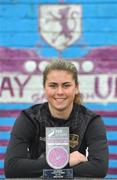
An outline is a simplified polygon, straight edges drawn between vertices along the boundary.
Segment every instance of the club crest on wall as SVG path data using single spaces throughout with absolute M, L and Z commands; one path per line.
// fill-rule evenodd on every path
M 81 23 L 82 11 L 81 5 L 77 4 L 71 5 L 73 4 L 65 5 L 61 4 L 53 5 L 48 4 L 44 5 L 40 5 L 39 8 L 39 31 L 43 39 L 50 45 L 60 51 L 64 49 L 75 42 L 76 40 L 80 39 L 81 35 L 82 27 Z

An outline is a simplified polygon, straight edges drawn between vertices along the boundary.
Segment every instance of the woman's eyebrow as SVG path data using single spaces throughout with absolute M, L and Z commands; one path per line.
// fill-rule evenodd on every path
M 71 84 L 71 82 L 67 81 L 69 82 L 64 82 L 61 84 L 66 85 L 67 84 Z M 49 84 L 59 84 L 56 82 L 49 82 Z
M 71 84 L 71 82 L 66 82 L 62 83 L 63 85 L 66 84 Z
M 49 84 L 57 84 L 57 82 L 49 82 Z

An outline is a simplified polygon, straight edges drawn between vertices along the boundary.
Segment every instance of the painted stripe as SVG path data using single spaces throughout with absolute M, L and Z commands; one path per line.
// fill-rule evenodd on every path
M 93 104 L 95 103 L 85 103 L 83 104 L 87 106 L 85 107 L 91 108 L 89 109 L 101 111 L 103 110 L 104 111 L 108 111 L 106 112 L 111 111 L 117 111 L 117 103 L 106 103 L 108 104 L 97 103 Z M 18 109 L 17 110 L 21 109 L 21 110 L 29 107 L 33 104 L 30 103 L 0 103 L 0 109 L 6 110 L 4 109 L 9 110 L 11 110 L 16 109 L 14 110 Z
M 12 130 L 12 126 L 0 126 L 0 131 L 3 132 L 1 131 L 5 132 L 8 131 L 8 132 Z
M 108 140 L 112 140 L 117 141 L 117 132 L 107 132 L 107 138 Z
M 7 146 L 9 142 L 9 140 L 3 139 L 1 140 L 0 138 L 0 146 Z
M 0 116 L 0 126 L 3 126 L 7 125 L 12 126 L 14 123 L 16 119 L 17 118 L 9 117 L 3 117 L 1 118 Z
M 7 146 L 9 141 L 10 140 L 3 139 L 1 140 L 0 138 L 0 145 L 3 146 Z M 112 145 L 114 146 L 112 147 L 117 146 L 117 139 L 116 141 L 114 140 L 108 140 L 108 145 Z
M 109 168 L 108 173 L 109 174 L 117 174 L 117 168 Z
M 116 175 L 110 174 L 112 175 L 108 174 L 107 175 L 105 178 L 106 179 L 110 179 L 108 180 L 115 179 L 116 180 L 117 179 L 117 175 L 115 174 Z
M 7 131 L 11 131 L 13 126 L 7 126 L 9 125 L 1 126 L 0 124 L 0 131 L 4 131 L 2 132 Z M 113 125 L 115 126 L 108 126 L 107 124 L 106 129 L 108 131 L 117 131 L 117 126 Z
M 5 156 L 5 153 L 0 153 L 0 160 L 4 160 Z
M 9 139 L 10 137 L 10 132 L 0 132 L 0 139 Z
M 111 145 L 116 146 L 117 144 L 117 139 L 116 141 L 112 140 L 109 140 L 108 143 L 108 145 Z
M 117 146 L 109 145 L 109 153 L 112 154 L 116 154 L 117 152 Z
M 117 168 L 117 160 L 115 159 L 111 159 L 113 160 L 109 159 L 109 167 L 113 168 Z
M 117 126 L 106 126 L 106 130 L 109 131 L 117 131 Z
M 112 125 L 117 126 L 117 117 L 115 118 L 105 117 L 107 118 L 104 117 L 102 118 L 104 122 L 106 125 L 110 125 L 111 126 Z
M 3 175 L 4 173 L 4 169 L 2 168 L 0 168 L 0 175 Z
M 7 148 L 7 145 L 6 147 L 4 146 L 0 146 L 0 153 L 5 153 Z
M 0 103 L 0 109 L 5 110 L 11 110 L 16 109 L 17 110 L 21 109 L 21 110 L 29 107 L 33 104 L 29 103 L 20 103 L 22 104 L 18 103 Z
M 4 166 L 4 160 L 0 160 L 0 168 L 3 168 Z
M 13 117 L 17 117 L 17 115 L 22 111 L 20 110 L 25 109 L 23 108 L 21 109 L 14 109 L 16 110 L 10 109 L 11 110 L 7 109 L 9 110 L 5 109 L 0 109 L 0 117 L 8 117 L 6 116 L 10 117 L 8 116 Z M 99 114 L 104 117 L 117 117 L 117 110 L 115 111 L 110 111 L 112 110 L 105 111 L 95 110 L 96 113 Z
M 18 115 L 19 113 L 20 115 L 21 110 L 0 110 L 0 117 L 17 117 Z
M 117 109 L 116 111 L 112 111 L 108 110 L 109 111 L 103 111 L 95 110 L 96 113 L 102 115 L 100 116 L 109 117 L 117 117 Z
M 117 160 L 117 153 L 115 154 L 109 154 L 109 159 L 116 160 Z
M 92 103 L 84 103 L 86 107 L 93 110 L 97 110 L 97 108 L 99 112 L 99 110 L 108 111 L 108 110 L 111 111 L 116 111 L 117 109 L 117 103 L 94 103 L 96 104 Z

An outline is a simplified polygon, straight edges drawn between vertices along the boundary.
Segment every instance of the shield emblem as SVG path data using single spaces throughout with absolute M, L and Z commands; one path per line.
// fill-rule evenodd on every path
M 81 5 L 77 4 L 71 4 L 67 5 L 63 4 L 51 5 L 47 4 L 45 5 L 40 5 L 39 8 L 39 31 L 43 39 L 50 45 L 60 51 L 64 49 L 72 44 L 81 37 L 82 26 L 81 24 L 82 10 Z

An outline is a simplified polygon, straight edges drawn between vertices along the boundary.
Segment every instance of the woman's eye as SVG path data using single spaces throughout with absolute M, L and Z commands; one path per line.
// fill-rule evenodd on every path
M 50 83 L 49 87 L 55 88 L 56 86 L 57 85 L 51 84 Z
M 71 86 L 72 85 L 68 84 L 64 84 L 64 86 L 62 87 L 67 88 Z

